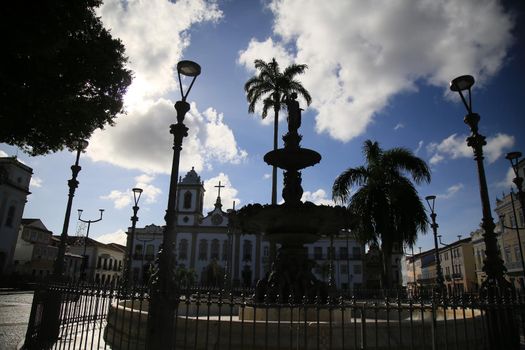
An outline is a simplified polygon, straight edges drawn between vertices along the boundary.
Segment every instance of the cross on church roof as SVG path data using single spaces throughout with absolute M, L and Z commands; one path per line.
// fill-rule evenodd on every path
M 213 187 L 218 188 L 218 197 L 220 197 L 220 192 L 221 188 L 222 188 L 226 187 L 220 184 L 222 183 L 219 181 L 219 184 L 216 186 Z

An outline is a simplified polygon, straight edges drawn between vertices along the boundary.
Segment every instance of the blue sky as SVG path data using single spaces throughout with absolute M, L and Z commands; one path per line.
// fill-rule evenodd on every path
M 95 132 L 81 161 L 80 184 L 74 200 L 70 234 L 76 234 L 76 209 L 82 208 L 84 219 L 97 219 L 99 207 L 105 209 L 104 219 L 92 226 L 90 235 L 106 241 L 123 241 L 123 232 L 130 225 L 132 188 L 139 185 L 145 190 L 139 206 L 139 226 L 164 223 L 172 153 L 169 125 L 175 121 L 174 102 L 180 98 L 174 68 L 180 59 L 195 60 L 203 68 L 188 98 L 193 107 L 185 120 L 191 134 L 184 140 L 180 176 L 195 167 L 205 182 L 207 206 L 210 210 L 217 195 L 214 185 L 220 181 L 227 186 L 221 193 L 225 209 L 254 202 L 270 202 L 271 170 L 261 159 L 272 147 L 272 117 L 262 122 L 260 116 L 248 114 L 243 85 L 253 74 L 253 59 L 276 57 L 283 68 L 292 62 L 308 64 L 309 70 L 300 78 L 313 97 L 313 104 L 303 112 L 302 146 L 316 150 L 324 157 L 319 165 L 303 171 L 304 199 L 325 204 L 330 203 L 332 182 L 346 168 L 362 165 L 361 147 L 365 139 L 377 140 L 383 148 L 406 147 L 428 162 L 433 170 L 432 183 L 418 187 L 421 197 L 435 193 L 437 218 L 444 241 L 451 242 L 460 234 L 464 237 L 477 228 L 482 218 L 475 164 L 465 141 L 469 129 L 463 124 L 464 106 L 448 90 L 448 82 L 457 75 L 472 74 L 477 81 L 473 91 L 473 110 L 481 115 L 480 132 L 487 137 L 486 169 L 492 207 L 498 195 L 511 189 L 508 164 L 504 153 L 515 150 L 525 151 L 523 105 L 525 90 L 522 86 L 525 77 L 522 22 L 524 7 L 517 2 L 477 1 L 331 1 L 327 2 L 298 0 L 250 1 L 233 0 L 212 2 L 191 0 L 172 3 L 160 0 L 120 2 L 107 0 L 98 12 L 106 26 L 125 43 L 135 79 L 126 97 L 127 114 L 119 117 L 116 126 Z M 0 155 L 14 155 L 33 168 L 34 175 L 24 217 L 41 218 L 45 225 L 58 235 L 61 230 L 67 197 L 67 184 L 74 155 L 68 151 L 32 158 L 10 146 L 0 143 Z M 421 236 L 417 246 L 431 248 L 431 235 Z M 280 133 L 287 127 L 281 118 Z

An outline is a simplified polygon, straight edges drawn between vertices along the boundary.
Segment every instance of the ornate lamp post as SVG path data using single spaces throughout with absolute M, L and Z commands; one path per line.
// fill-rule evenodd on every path
M 483 235 L 485 246 L 485 256 L 483 270 L 486 274 L 486 279 L 482 282 L 481 293 L 485 295 L 491 303 L 504 297 L 513 295 L 512 285 L 504 277 L 505 268 L 503 260 L 498 255 L 497 237 L 494 231 L 495 225 L 492 216 L 483 159 L 483 147 L 486 143 L 485 137 L 478 132 L 478 125 L 480 116 L 472 111 L 472 98 L 471 89 L 475 81 L 471 75 L 463 75 L 452 80 L 450 84 L 450 90 L 459 93 L 462 101 L 467 110 L 467 114 L 464 118 L 464 122 L 469 126 L 471 134 L 467 139 L 467 145 L 472 147 L 477 168 L 483 217 L 481 226 L 484 231 Z M 501 314 L 505 311 L 493 310 L 487 310 L 487 326 L 490 348 L 518 348 L 519 336 L 515 328 L 516 323 L 511 314 Z M 468 91 L 468 102 L 464 95 L 464 91 Z M 501 324 L 502 317 L 507 320 L 506 324 Z
M 139 188 L 133 188 L 132 190 L 134 199 L 133 214 L 131 218 L 132 225 L 131 228 L 131 232 L 127 236 L 127 251 L 123 274 L 123 284 L 124 288 L 128 288 L 130 283 L 132 282 L 132 262 L 133 258 L 132 254 L 134 238 L 135 234 L 136 224 L 138 220 L 137 213 L 139 209 L 138 205 L 143 189 Z
M 84 151 L 89 144 L 87 140 L 79 140 L 73 145 L 73 149 L 77 151 L 74 165 L 71 166 L 72 173 L 72 177 L 68 182 L 69 191 L 64 220 L 56 260 L 54 261 L 53 274 L 53 280 L 60 281 L 64 279 L 65 255 L 66 246 L 68 235 L 68 231 L 73 200 L 75 191 L 78 186 L 77 176 L 81 169 L 79 165 L 80 154 Z M 59 292 L 51 293 L 42 312 L 42 318 L 41 339 L 52 342 L 58 338 L 60 323 L 60 302 L 61 296 Z M 35 317 L 32 313 L 31 317 Z
M 68 198 L 62 231 L 56 261 L 55 259 L 53 274 L 55 279 L 59 280 L 63 278 L 64 268 L 64 261 L 66 245 L 68 234 L 68 230 L 70 219 L 73 198 L 79 183 L 77 180 L 77 176 L 81 169 L 79 165 L 80 154 L 86 149 L 89 144 L 87 140 L 79 140 L 75 143 L 74 148 L 77 152 L 76 157 L 75 164 L 71 166 L 72 174 L 72 178 L 68 181 L 69 191 Z
M 85 272 L 88 262 L 88 260 L 86 254 L 87 239 L 89 238 L 90 227 L 92 223 L 95 223 L 101 221 L 103 216 L 104 209 L 99 209 L 100 214 L 100 218 L 95 220 L 83 220 L 81 217 L 83 211 L 82 209 L 78 209 L 78 220 L 80 221 L 88 224 L 86 235 L 84 238 L 83 251 L 83 259 L 81 271 L 81 280 L 85 280 Z
M 497 239 L 494 231 L 495 225 L 491 213 L 490 201 L 488 192 L 483 160 L 483 146 L 486 145 L 485 137 L 478 132 L 478 125 L 480 118 L 478 114 L 472 112 L 472 106 L 471 89 L 475 81 L 473 77 L 469 75 L 463 75 L 451 81 L 450 86 L 451 91 L 458 92 L 467 110 L 467 114 L 464 118 L 464 122 L 470 127 L 471 134 L 467 139 L 467 144 L 474 150 L 474 158 L 477 164 L 478 175 L 483 216 L 481 226 L 484 231 L 483 237 L 486 248 L 486 258 L 484 262 L 483 270 L 487 276 L 482 286 L 490 295 L 497 291 L 510 288 L 509 282 L 505 280 L 504 275 L 505 268 L 503 261 L 498 254 Z M 468 103 L 464 95 L 463 91 L 468 91 Z
M 439 295 L 443 295 L 444 289 L 445 291 L 444 281 L 439 252 L 437 232 L 438 225 L 436 222 L 436 218 L 437 214 L 435 212 L 435 203 L 436 195 L 432 195 L 425 197 L 425 199 L 431 212 L 430 216 L 432 221 L 431 228 L 433 229 L 434 243 L 435 257 L 437 274 L 436 281 L 435 290 Z
M 174 250 L 176 241 L 176 234 L 175 230 L 176 222 L 176 195 L 180 156 L 183 138 L 188 135 L 188 129 L 184 124 L 184 118 L 190 107 L 186 99 L 197 77 L 201 72 L 201 66 L 191 61 L 180 61 L 177 65 L 177 70 L 182 100 L 176 102 L 175 107 L 177 114 L 177 123 L 170 126 L 170 132 L 174 137 L 172 166 L 167 211 L 165 216 L 166 224 L 164 231 L 162 247 L 159 254 L 158 270 L 155 274 L 150 289 L 151 298 L 149 311 L 148 334 L 148 349 L 173 349 L 174 341 L 173 337 L 175 310 L 179 303 L 178 286 L 174 272 L 175 262 Z M 183 91 L 181 75 L 193 78 L 185 95 Z

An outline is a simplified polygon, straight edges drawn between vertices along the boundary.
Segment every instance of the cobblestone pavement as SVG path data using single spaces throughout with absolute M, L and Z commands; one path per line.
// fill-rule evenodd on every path
M 5 350 L 9 350 L 16 349 L 18 344 L 24 339 L 30 314 L 32 299 L 33 301 L 33 292 L 25 291 L 0 290 L 0 349 Z

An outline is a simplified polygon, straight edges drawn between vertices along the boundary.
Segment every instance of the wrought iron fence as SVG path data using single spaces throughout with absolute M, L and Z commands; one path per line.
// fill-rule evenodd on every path
M 191 288 L 181 292 L 172 335 L 176 349 L 440 349 L 481 349 L 487 346 L 488 313 L 492 316 L 492 324 L 510 324 L 516 327 L 516 336 L 525 334 L 525 305 L 521 297 L 491 303 L 474 295 L 438 300 L 423 298 L 413 299 L 401 293 L 395 294 L 378 291 L 370 298 L 370 293 L 354 294 L 334 294 L 325 301 L 296 303 L 283 297 L 276 303 L 253 303 L 252 291 Z M 147 345 L 147 332 L 149 297 L 147 288 L 137 287 L 127 290 L 101 285 L 44 285 L 36 292 L 25 344 L 25 349 L 145 349 Z M 51 327 L 46 321 L 54 311 L 58 312 L 59 323 Z

